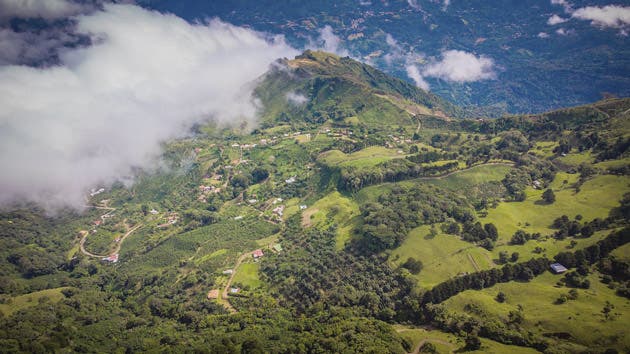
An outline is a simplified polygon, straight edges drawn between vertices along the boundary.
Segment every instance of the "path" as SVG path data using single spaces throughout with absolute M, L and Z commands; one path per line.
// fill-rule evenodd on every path
M 409 353 L 410 354 L 418 354 L 420 350 L 421 347 L 427 342 L 431 342 L 441 344 L 446 346 L 450 348 L 450 353 L 454 353 L 454 346 L 452 343 L 448 342 L 439 339 L 431 338 L 421 340 L 415 348 L 413 352 Z
M 224 287 L 223 291 L 220 295 L 221 303 L 227 308 L 230 313 L 236 313 L 237 311 L 230 303 L 228 299 L 230 287 L 235 276 L 238 268 L 242 262 L 246 257 L 251 255 L 253 251 L 249 251 L 242 254 L 237 260 L 234 267 L 233 266 L 233 271 L 228 280 L 225 287 Z
M 418 343 L 415 347 L 413 351 L 408 354 L 418 354 L 421 347 L 427 342 L 431 342 L 441 344 L 446 346 L 450 348 L 450 352 L 453 353 L 456 346 L 452 343 L 436 338 L 425 338 Z M 427 331 L 431 331 L 436 330 L 433 326 L 428 325 L 418 327 Z M 397 328 L 396 331 L 398 333 L 415 330 L 413 328 Z
M 119 253 L 123 243 L 125 239 L 142 226 L 142 224 L 138 224 L 132 228 L 127 230 L 127 231 L 120 239 L 117 243 L 113 251 L 108 255 L 100 255 L 94 254 L 86 250 L 84 245 L 86 240 L 89 235 L 89 232 L 85 230 L 79 232 L 82 236 L 80 242 L 80 251 L 85 255 L 90 257 L 103 259 L 108 257 L 111 255 Z M 108 207 L 90 206 L 86 206 L 86 207 L 104 210 L 108 210 L 108 212 L 100 216 L 101 220 L 105 218 L 116 210 L 116 208 Z
M 476 272 L 479 272 L 480 270 L 480 268 L 470 253 L 467 254 L 468 258 L 472 264 Z

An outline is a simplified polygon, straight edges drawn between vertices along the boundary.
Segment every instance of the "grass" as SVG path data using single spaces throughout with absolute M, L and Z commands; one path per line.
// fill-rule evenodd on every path
M 344 196 L 338 192 L 333 192 L 320 199 L 304 211 L 303 216 L 303 225 L 312 225 L 321 228 L 326 228 L 333 223 L 338 225 L 336 241 L 336 247 L 338 250 L 342 249 L 347 241 L 351 238 L 353 230 L 357 226 L 360 213 L 358 204 L 352 200 Z
M 566 179 L 574 179 L 576 175 L 570 175 L 559 173 L 551 186 L 556 196 L 556 201 L 552 204 L 546 204 L 540 203 L 543 191 L 530 188 L 526 189 L 527 199 L 523 202 L 515 202 L 501 203 L 494 209 L 489 209 L 487 217 L 481 219 L 483 223 L 493 222 L 499 231 L 499 242 L 507 243 L 515 232 L 519 229 L 523 229 L 529 232 L 539 232 L 544 235 L 550 234 L 554 231 L 550 227 L 554 219 L 566 214 L 571 219 L 578 215 L 582 215 L 585 222 L 593 219 L 606 217 L 612 208 L 618 206 L 622 195 L 630 189 L 628 185 L 630 181 L 629 177 L 606 175 L 598 176 L 584 183 L 579 193 L 575 193 L 574 189 L 569 187 L 570 183 L 565 184 L 565 187 L 561 187 L 562 181 Z
M 263 284 L 259 277 L 259 263 L 242 263 L 237 270 L 233 280 L 233 284 L 239 284 L 242 286 L 248 286 L 252 289 L 258 288 L 262 286 Z
M 630 243 L 622 246 L 614 250 L 611 254 L 617 258 L 617 259 L 627 261 L 625 262 L 630 262 Z
M 413 257 L 423 262 L 424 268 L 419 274 L 414 276 L 418 281 L 419 287 L 430 288 L 442 282 L 459 274 L 476 272 L 470 257 L 481 270 L 488 269 L 494 266 L 490 252 L 465 241 L 456 236 L 444 234 L 440 232 L 434 237 L 430 237 L 430 226 L 425 225 L 412 230 L 401 246 L 392 251 L 390 258 L 396 266 L 406 261 L 409 257 Z
M 222 256 L 228 253 L 228 249 L 220 249 L 218 250 L 213 252 L 209 254 L 207 254 L 199 258 L 194 259 L 194 261 L 195 265 L 199 265 L 216 257 Z
M 437 330 L 430 330 L 422 328 L 412 328 L 399 325 L 393 326 L 400 336 L 411 342 L 414 349 L 423 341 L 432 343 L 436 348 L 438 354 L 447 353 L 458 351 L 465 345 L 463 340 L 453 334 L 444 332 Z M 524 354 L 537 353 L 539 352 L 531 348 L 522 347 L 502 344 L 485 338 L 480 338 L 482 345 L 480 350 L 470 352 L 472 353 L 493 353 L 500 354 L 507 353 Z
M 318 159 L 319 160 L 327 165 L 335 167 L 371 167 L 395 158 L 402 158 L 406 156 L 403 154 L 398 154 L 397 150 L 393 149 L 389 149 L 381 146 L 372 146 L 350 154 L 346 154 L 338 150 L 333 150 L 322 153 Z
M 437 178 L 423 181 L 423 182 L 433 184 L 440 187 L 448 188 L 454 190 L 459 190 L 483 183 L 494 181 L 501 181 L 512 167 L 504 165 L 480 165 L 467 170 L 456 173 L 444 178 Z
M 618 168 L 630 165 L 630 158 L 624 158 L 624 159 L 605 161 L 599 162 L 593 165 L 594 167 L 603 169 L 614 168 Z
M 48 298 L 52 302 L 59 302 L 64 296 L 61 291 L 68 288 L 66 287 L 59 287 L 61 288 L 56 288 L 39 291 L 17 296 L 10 298 L 10 303 L 0 304 L 0 311 L 4 316 L 8 316 L 20 310 L 30 307 L 38 305 L 43 299 Z
M 555 148 L 559 145 L 558 142 L 539 141 L 541 142 L 536 142 L 534 146 L 530 151 L 538 156 L 545 158 L 551 157 L 554 155 L 553 150 Z
M 583 163 L 592 163 L 594 159 L 590 151 L 578 152 L 571 152 L 562 157 L 558 157 L 557 160 L 567 165 L 575 166 L 579 166 Z
M 588 275 L 591 282 L 591 288 L 586 290 L 578 289 L 578 299 L 559 305 L 553 303 L 561 295 L 566 293 L 571 289 L 564 287 L 557 287 L 556 283 L 561 277 L 548 272 L 527 283 L 514 282 L 502 283 L 480 291 L 466 291 L 446 301 L 444 306 L 456 312 L 463 312 L 466 304 L 472 303 L 478 305 L 484 313 L 494 317 L 506 318 L 510 310 L 516 310 L 518 304 L 523 307 L 525 320 L 522 326 L 528 330 L 538 334 L 564 332 L 569 333 L 572 337 L 572 341 L 592 349 L 594 346 L 613 347 L 624 350 L 630 346 L 630 337 L 624 324 L 630 323 L 630 302 L 626 299 L 615 295 L 614 290 L 610 289 L 599 281 L 597 274 Z M 605 321 L 601 311 L 606 301 L 610 301 L 614 306 L 615 319 L 611 321 Z M 494 299 L 498 292 L 504 292 L 507 299 L 505 303 L 498 303 Z

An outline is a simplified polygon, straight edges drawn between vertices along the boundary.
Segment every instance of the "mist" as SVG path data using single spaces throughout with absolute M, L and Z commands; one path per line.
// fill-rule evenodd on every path
M 47 68 L 11 65 L 0 66 L 0 163 L 3 171 L 0 175 L 0 204 L 5 206 L 16 202 L 34 202 L 48 209 L 69 206 L 79 208 L 85 203 L 85 196 L 91 188 L 110 184 L 123 177 L 131 175 L 136 168 L 152 168 L 160 157 L 162 142 L 184 136 L 194 124 L 210 120 L 226 124 L 246 122 L 254 126 L 258 108 L 252 99 L 253 81 L 262 75 L 275 59 L 297 54 L 281 37 L 269 38 L 263 34 L 214 20 L 201 24 L 190 24 L 176 16 L 145 10 L 134 5 L 110 5 L 100 11 L 76 17 L 76 33 L 90 35 L 93 44 L 84 48 L 62 49 L 60 56 L 61 65 Z

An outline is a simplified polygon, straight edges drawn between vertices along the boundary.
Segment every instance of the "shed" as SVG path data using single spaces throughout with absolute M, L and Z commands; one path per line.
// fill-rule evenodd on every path
M 568 269 L 563 265 L 559 263 L 554 263 L 550 265 L 550 266 L 552 270 L 555 274 L 558 274 L 566 272 Z

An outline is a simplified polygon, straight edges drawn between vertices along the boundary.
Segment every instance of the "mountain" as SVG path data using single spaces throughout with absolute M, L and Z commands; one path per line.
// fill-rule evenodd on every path
M 312 1 L 307 4 L 293 2 L 251 1 L 210 2 L 199 0 L 182 2 L 173 0 L 142 0 L 141 5 L 176 14 L 191 21 L 217 17 L 238 25 L 245 25 L 260 31 L 283 35 L 297 48 L 323 44 L 322 30 L 329 25 L 335 38 L 330 47 L 346 50 L 354 57 L 370 63 L 389 73 L 410 82 L 407 71 L 409 64 L 421 69 L 434 60 L 440 62 L 447 50 L 458 50 L 493 59 L 495 78 L 486 80 L 451 80 L 447 77 L 425 77 L 433 92 L 461 106 L 489 106 L 512 113 L 530 113 L 593 102 L 609 94 L 624 97 L 630 96 L 630 83 L 627 75 L 629 64 L 627 22 L 612 20 L 628 9 L 611 8 L 609 23 L 572 16 L 577 10 L 589 7 L 593 12 L 615 2 L 578 0 L 574 1 L 471 1 L 463 2 L 428 0 L 357 1 Z M 505 9 L 504 13 L 497 14 L 497 9 Z
M 279 60 L 258 86 L 256 94 L 265 108 L 262 121 L 283 122 L 307 122 L 320 124 L 329 120 L 337 124 L 352 122 L 359 122 L 370 126 L 381 125 L 410 124 L 415 116 L 425 116 L 445 119 L 465 116 L 465 111 L 433 94 L 424 91 L 402 80 L 391 77 L 380 71 L 349 58 L 344 58 L 328 53 L 308 50 L 292 60 Z
M 82 212 L 64 210 L 52 216 L 32 205 L 0 212 L 0 346 L 4 352 L 152 352 L 255 353 L 364 352 L 387 353 L 475 350 L 486 352 L 615 352 L 630 348 L 630 336 L 622 324 L 630 321 L 629 293 L 630 235 L 630 99 L 613 99 L 536 114 L 484 118 L 355 60 L 317 51 L 307 51 L 293 59 L 281 59 L 258 81 L 255 95 L 262 105 L 260 125 L 251 130 L 209 123 L 197 126 L 186 138 L 163 143 L 162 170 L 138 173 L 132 185 L 120 183 L 90 192 Z M 558 275 L 549 265 L 560 262 L 567 270 Z

